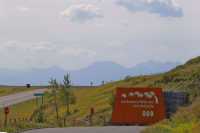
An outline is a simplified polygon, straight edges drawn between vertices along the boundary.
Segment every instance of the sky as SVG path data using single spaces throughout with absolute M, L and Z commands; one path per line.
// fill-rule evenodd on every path
M 151 60 L 165 62 L 184 62 L 189 59 L 194 57 L 200 55 L 200 2 L 199 0 L 0 0 L 0 68 L 18 69 L 45 68 L 57 66 L 67 70 L 72 70 L 81 68 L 87 66 L 92 63 L 100 61 L 112 61 L 128 67 Z

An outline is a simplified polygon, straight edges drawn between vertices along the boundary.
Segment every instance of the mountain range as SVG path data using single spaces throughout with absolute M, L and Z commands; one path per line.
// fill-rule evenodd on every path
M 153 61 L 149 61 L 144 63 L 138 64 L 133 67 L 128 68 L 116 63 L 109 61 L 106 61 L 102 62 L 97 62 L 92 64 L 85 68 L 79 69 L 80 70 L 69 71 L 62 69 L 58 67 L 54 67 L 43 69 L 33 69 L 24 71 L 20 70 L 18 70 L 0 69 L 0 84 L 3 85 L 23 85 L 28 83 L 36 85 L 47 85 L 50 78 L 55 78 L 59 80 L 57 81 L 62 81 L 64 74 L 69 73 L 70 73 L 71 79 L 73 84 L 76 85 L 89 85 L 92 81 L 94 85 L 98 85 L 102 83 L 102 81 L 107 82 L 118 80 L 125 78 L 127 76 L 131 76 L 146 75 L 165 72 L 170 70 L 180 64 L 181 63 L 172 62 L 168 62 L 164 63 Z

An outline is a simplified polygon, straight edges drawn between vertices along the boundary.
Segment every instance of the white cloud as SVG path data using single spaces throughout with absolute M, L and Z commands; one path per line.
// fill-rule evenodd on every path
M 107 43 L 107 46 L 110 47 L 114 48 L 119 47 L 120 48 L 126 46 L 126 43 L 121 41 L 109 41 L 111 42 Z
M 182 17 L 183 15 L 183 11 L 181 7 L 174 1 L 176 0 L 118 0 L 117 3 L 117 4 L 122 6 L 129 10 L 129 11 L 134 12 L 147 12 L 151 13 L 158 14 L 162 17 Z
M 95 6 L 96 5 L 88 4 L 79 4 L 77 5 L 73 5 L 66 9 L 61 13 L 63 16 L 67 17 L 72 21 L 84 22 L 89 20 L 101 17 L 103 17 L 101 13 L 100 14 L 100 9 Z
M 78 47 L 67 47 L 63 49 L 60 51 L 60 54 L 65 55 L 66 57 L 66 55 L 79 57 L 82 56 L 86 56 L 90 57 L 88 56 L 92 57 L 96 55 L 96 52 L 86 49 Z
M 41 67 L 49 67 L 57 65 L 63 67 L 69 66 L 68 62 L 81 59 L 82 60 L 87 60 L 92 58 L 96 56 L 96 53 L 92 50 L 76 46 L 70 45 L 61 44 L 57 44 L 49 42 L 30 42 L 12 41 L 8 41 L 10 42 L 3 43 L 1 44 L 0 51 L 0 60 L 4 60 L 4 61 L 0 63 L 0 66 L 3 67 L 9 68 L 10 67 L 20 68 Z M 12 64 L 16 64 L 13 67 Z M 7 60 L 5 62 L 4 58 L 5 59 Z
M 30 10 L 30 8 L 21 6 L 17 7 L 17 10 L 22 12 L 26 12 Z
M 35 54 L 45 53 L 53 55 L 57 55 L 62 54 L 62 56 L 74 56 L 91 55 L 95 55 L 95 53 L 93 51 L 76 46 L 70 45 L 61 44 L 57 44 L 49 42 L 25 42 L 13 41 L 9 41 L 11 42 L 4 43 L 4 45 L 0 48 L 6 50 L 13 50 L 13 53 L 15 50 L 16 54 L 18 52 L 24 54 L 28 54 L 37 55 Z M 27 53 L 28 52 L 30 53 Z

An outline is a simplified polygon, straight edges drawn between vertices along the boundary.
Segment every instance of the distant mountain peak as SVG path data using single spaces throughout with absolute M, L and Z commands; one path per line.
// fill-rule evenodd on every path
M 150 61 L 142 63 L 130 68 L 127 68 L 117 63 L 110 61 L 98 61 L 100 62 L 95 62 L 87 67 L 78 70 L 72 71 L 67 71 L 59 67 L 55 66 L 49 68 L 33 69 L 24 71 L 20 70 L 16 71 L 8 70 L 1 71 L 1 68 L 0 71 L 0 84 L 8 84 L 17 85 L 29 83 L 37 85 L 40 84 L 47 84 L 50 78 L 55 78 L 59 81 L 62 81 L 63 76 L 67 73 L 69 72 L 70 73 L 72 82 L 77 85 L 89 85 L 91 81 L 96 85 L 97 84 L 101 84 L 102 81 L 111 81 L 123 79 L 124 77 L 128 75 L 133 76 L 138 76 L 138 75 L 159 73 L 168 71 L 177 66 L 177 63 L 162 63 L 155 61 Z
M 92 69 L 97 68 L 95 69 L 105 68 L 109 69 L 114 68 L 118 68 L 125 69 L 125 67 L 121 65 L 111 61 L 98 61 L 100 62 L 95 62 L 88 66 L 86 69 L 89 69 L 94 68 Z
M 90 65 L 91 66 L 96 66 L 99 65 L 97 66 L 101 65 L 99 66 L 106 65 L 115 65 L 122 66 L 122 65 L 115 63 L 117 62 L 109 61 L 98 61 L 100 62 L 95 62 Z

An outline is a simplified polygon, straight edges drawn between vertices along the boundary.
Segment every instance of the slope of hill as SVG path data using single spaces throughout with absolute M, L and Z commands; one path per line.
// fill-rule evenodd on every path
M 62 80 L 64 74 L 68 73 L 69 72 L 71 74 L 71 78 L 73 82 L 73 84 L 78 85 L 90 85 L 91 80 L 95 85 L 100 84 L 101 84 L 104 79 L 104 81 L 119 80 L 123 78 L 128 75 L 134 76 L 136 75 L 151 74 L 156 73 L 165 72 L 173 68 L 179 64 L 180 63 L 175 63 L 171 62 L 163 63 L 152 61 L 136 65 L 135 67 L 127 68 L 118 64 L 113 62 L 106 61 L 104 62 L 97 62 L 85 68 L 78 70 L 72 71 L 67 71 L 62 69 L 58 67 L 54 67 L 43 69 L 35 69 L 23 71 L 21 70 L 16 70 L 0 69 L 0 84 L 19 85 L 23 85 L 27 83 L 30 83 L 36 85 L 43 85 L 48 84 L 48 80 L 53 77 L 59 80 Z
M 170 71 L 165 73 L 148 76 L 128 77 L 125 79 L 117 82 L 113 82 L 97 88 L 91 89 L 75 89 L 74 92 L 77 98 L 77 101 L 75 105 L 71 105 L 71 110 L 72 114 L 68 118 L 68 125 L 71 125 L 75 119 L 78 120 L 83 120 L 89 113 L 90 108 L 94 106 L 95 110 L 94 125 L 103 125 L 102 115 L 108 121 L 111 117 L 112 108 L 110 104 L 110 100 L 114 91 L 116 87 L 120 86 L 127 87 L 142 87 L 146 86 L 151 87 L 161 87 L 166 90 L 179 90 L 188 92 L 190 94 L 191 102 L 195 101 L 200 95 L 200 57 L 191 60 L 186 63 L 186 64 L 179 66 L 174 69 Z M 191 129 L 195 127 L 198 128 L 198 123 L 200 122 L 199 111 L 198 113 L 199 107 L 199 102 L 197 99 L 196 102 L 192 105 L 182 109 L 180 112 L 187 112 L 187 110 L 193 110 L 189 116 L 187 113 L 179 113 L 173 118 L 175 122 L 168 121 L 164 121 L 164 123 L 159 129 L 151 130 L 146 131 L 145 133 L 155 133 L 160 131 L 164 128 L 162 126 L 170 126 L 170 128 L 180 131 L 176 133 L 184 133 L 185 131 L 182 126 L 187 126 L 185 127 Z M 30 117 L 30 114 L 36 109 L 30 104 L 34 104 L 34 100 L 29 102 L 25 103 L 12 107 L 13 111 L 12 116 L 23 117 Z M 55 115 L 54 107 L 50 106 L 45 109 L 46 123 L 47 121 L 50 125 L 55 124 L 56 115 Z M 59 108 L 59 112 L 60 116 L 63 116 L 65 111 L 65 107 L 60 104 Z M 178 128 L 181 128 L 181 131 L 177 129 L 173 126 L 175 123 Z M 27 111 L 21 110 L 28 106 L 29 107 Z M 187 123 L 187 119 L 190 119 L 191 117 L 192 121 Z M 166 130 L 169 132 L 162 132 L 165 133 L 169 133 L 173 130 Z M 48 102 L 48 96 L 46 96 L 46 102 Z
M 200 104 L 199 100 L 200 100 L 199 98 L 195 100 L 192 105 L 188 106 L 189 107 L 185 107 L 179 108 L 179 109 L 175 115 L 170 119 L 169 120 L 165 120 L 150 127 L 144 130 L 142 133 L 199 133 L 200 125 Z

